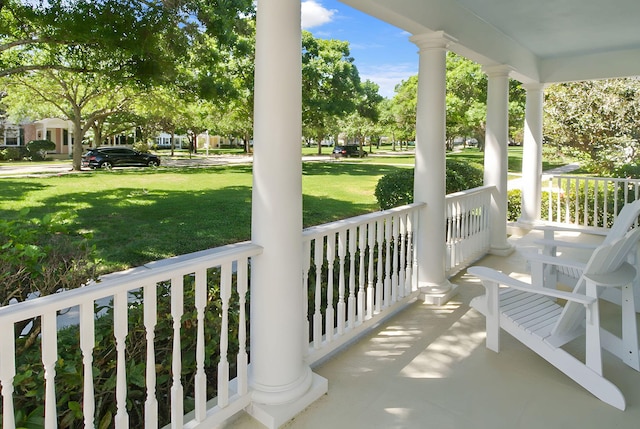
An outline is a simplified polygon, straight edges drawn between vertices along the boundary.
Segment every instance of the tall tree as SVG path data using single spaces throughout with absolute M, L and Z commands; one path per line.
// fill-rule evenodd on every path
M 371 152 L 373 142 L 371 138 L 374 134 L 379 135 L 376 126 L 380 117 L 379 106 L 383 99 L 379 92 L 379 85 L 369 80 L 367 80 L 360 85 L 359 92 L 353 96 L 357 99 L 356 110 L 348 116 L 341 120 L 341 129 L 351 136 L 355 137 L 358 142 L 360 151 L 363 152 L 363 145 L 368 136 L 370 139 L 370 150 Z
M 447 55 L 446 90 L 446 130 L 448 143 L 452 144 L 454 137 L 472 137 L 477 139 L 480 147 L 483 147 L 486 126 L 487 78 L 480 65 L 449 51 Z M 418 76 L 413 76 L 396 87 L 396 94 L 393 99 L 397 128 L 401 139 L 415 138 L 415 125 L 417 101 L 417 92 Z M 519 83 L 512 80 L 509 84 L 509 131 L 510 137 L 519 138 L 522 134 L 524 113 L 525 93 Z
M 303 30 L 302 37 L 302 108 L 303 134 L 314 139 L 318 146 L 318 153 L 321 154 L 321 141 L 328 135 L 330 124 L 340 117 L 355 111 L 357 104 L 360 87 L 360 79 L 358 71 L 350 54 L 348 41 L 317 39 L 309 32 Z
M 2 7 L 2 23 L 10 22 L 12 31 L 1 42 L 0 48 L 5 74 L 12 76 L 10 82 L 12 91 L 33 92 L 35 98 L 52 105 L 58 116 L 73 120 L 76 127 L 74 134 L 77 144 L 74 153 L 74 169 L 80 169 L 81 139 L 94 122 L 123 108 L 122 102 L 131 100 L 131 89 L 144 90 L 151 84 L 161 84 L 176 94 L 189 94 L 209 99 L 223 97 L 233 93 L 232 83 L 226 72 L 227 58 L 242 55 L 237 33 L 251 32 L 250 22 L 253 11 L 252 0 L 224 0 L 222 5 L 217 1 L 185 0 L 177 2 L 140 2 L 132 0 L 42 0 L 41 10 L 36 2 L 9 0 L 8 7 Z M 90 27 L 82 21 L 95 15 L 99 15 Z M 61 26 L 58 22 L 69 23 L 69 27 Z M 27 25 L 18 25 L 23 17 Z M 116 92 L 107 97 L 109 91 Z
M 448 145 L 452 145 L 454 137 L 472 137 L 478 140 L 480 147 L 483 147 L 486 122 L 487 76 L 482 71 L 480 65 L 448 51 L 447 58 L 447 74 L 446 93 L 447 113 L 446 124 Z
M 97 75 L 56 70 L 44 70 L 25 76 L 13 75 L 8 82 L 8 94 L 6 98 L 8 110 L 13 118 L 29 118 L 38 113 L 41 117 L 57 117 L 74 122 L 73 170 L 80 170 L 83 150 L 82 143 L 86 132 L 94 125 L 95 121 L 106 118 L 125 109 L 132 99 L 132 90 L 125 85 L 117 85 L 106 78 L 100 79 Z
M 111 0 L 3 0 L 0 9 L 0 77 L 37 70 L 53 70 L 83 72 L 102 72 L 118 78 L 134 78 L 144 81 L 157 78 L 160 70 L 171 75 L 173 52 L 179 52 L 186 39 L 177 39 L 171 25 L 172 10 L 159 1 Z M 70 56 L 76 60 L 69 61 Z M 169 45 L 175 42 L 176 46 Z
M 596 81 L 567 83 L 550 86 L 545 92 L 545 111 L 544 124 L 545 140 L 573 151 L 578 154 L 597 171 L 603 174 L 611 173 L 617 167 L 636 160 L 640 150 L 640 82 L 633 78 Z
M 417 96 L 418 76 L 414 75 L 396 85 L 395 94 L 392 100 L 393 104 L 392 110 L 395 123 L 396 135 L 400 141 L 414 141 L 416 132 Z

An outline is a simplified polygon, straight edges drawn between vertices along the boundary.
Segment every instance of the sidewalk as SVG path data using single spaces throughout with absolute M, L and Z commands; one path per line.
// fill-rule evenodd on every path
M 546 176 L 561 174 L 566 174 L 571 172 L 580 168 L 580 165 L 577 163 L 573 163 L 545 171 L 542 174 L 542 179 L 543 183 L 546 179 L 545 175 Z M 522 178 L 517 178 L 515 179 L 508 180 L 508 190 L 517 189 L 521 189 L 522 185 Z

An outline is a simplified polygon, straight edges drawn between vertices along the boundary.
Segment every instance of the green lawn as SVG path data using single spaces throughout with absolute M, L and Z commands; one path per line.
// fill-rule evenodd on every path
M 29 216 L 40 218 L 49 213 L 62 213 L 77 231 L 91 232 L 106 271 L 117 270 L 155 260 L 249 239 L 251 220 L 251 194 L 252 178 L 250 165 L 191 169 L 141 169 L 105 171 L 50 177 L 0 179 L 0 209 L 4 218 L 14 218 L 21 208 L 30 208 Z M 303 178 L 304 198 L 304 225 L 309 226 L 344 218 L 376 210 L 377 206 L 373 192 L 378 179 L 395 167 L 330 163 L 310 163 L 305 165 Z
M 150 261 L 249 239 L 251 223 L 251 196 L 252 178 L 250 165 L 202 168 L 188 168 L 128 169 L 109 171 L 99 171 L 50 177 L 12 178 L 0 179 L 0 209 L 5 220 L 16 217 L 19 210 L 29 208 L 29 217 L 40 218 L 47 214 L 62 213 L 76 231 L 90 232 L 107 272 L 143 264 Z M 413 156 L 405 154 L 386 156 L 376 156 L 305 163 L 303 169 L 303 222 L 306 227 L 347 218 L 379 209 L 373 194 L 376 184 L 381 176 L 397 169 L 413 166 Z M 462 152 L 448 154 L 451 158 L 473 160 L 481 163 L 483 154 L 475 149 L 468 149 Z M 510 168 L 521 166 L 521 148 L 510 148 Z

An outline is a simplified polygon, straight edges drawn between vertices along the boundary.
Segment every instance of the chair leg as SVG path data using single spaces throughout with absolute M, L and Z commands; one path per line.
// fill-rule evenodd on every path
M 485 280 L 483 281 L 486 292 L 487 315 L 486 313 L 486 347 L 495 352 L 499 352 L 500 346 L 500 320 L 499 297 L 499 287 L 498 283 Z
M 628 365 L 640 372 L 640 364 L 638 338 L 638 334 L 636 317 L 635 290 L 635 285 L 627 285 L 622 288 L 622 332 L 623 350 L 625 354 L 623 361 Z
M 585 360 L 586 366 L 602 377 L 603 372 L 602 367 L 602 349 L 600 331 L 600 324 L 599 307 L 597 302 L 586 306 L 586 341 Z M 587 296 L 597 296 L 597 285 L 587 279 L 586 286 Z

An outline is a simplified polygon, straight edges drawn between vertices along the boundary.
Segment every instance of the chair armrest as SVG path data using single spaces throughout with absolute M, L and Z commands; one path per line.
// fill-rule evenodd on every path
M 596 302 L 597 298 L 584 295 L 547 288 L 538 288 L 534 287 L 529 284 L 513 278 L 505 274 L 490 268 L 482 266 L 475 266 L 470 268 L 466 271 L 482 280 L 504 285 L 514 289 L 523 291 L 571 301 L 585 305 L 590 305 Z
M 584 271 L 586 264 L 583 262 L 577 261 L 569 258 L 559 257 L 537 253 L 533 252 L 523 251 L 521 253 L 523 257 L 533 262 L 539 262 L 548 265 L 560 266 L 579 270 Z
M 636 275 L 636 270 L 632 265 L 625 261 L 617 270 L 602 275 L 595 273 L 588 273 L 583 276 L 588 279 L 594 282 L 601 287 L 621 287 L 626 285 L 632 283 Z
M 544 231 L 546 236 L 556 231 L 573 232 L 590 234 L 597 235 L 601 235 L 606 236 L 609 232 L 609 228 L 599 227 L 577 226 L 563 225 L 538 225 L 533 227 L 533 229 L 538 230 Z
M 571 242 L 559 240 L 547 239 L 539 239 L 534 241 L 534 243 L 541 245 L 545 247 L 562 247 L 569 248 L 582 249 L 595 250 L 598 246 L 597 244 L 581 243 Z

